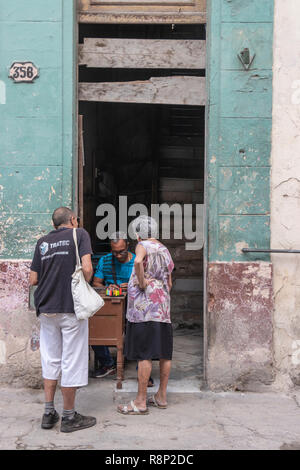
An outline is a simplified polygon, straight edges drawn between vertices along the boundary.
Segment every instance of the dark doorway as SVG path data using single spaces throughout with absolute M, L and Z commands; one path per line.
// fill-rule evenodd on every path
M 204 204 L 204 188 L 205 106 L 98 102 L 94 101 L 80 101 L 79 106 L 79 114 L 83 116 L 83 136 L 84 158 L 83 181 L 83 209 L 84 227 L 91 233 L 95 262 L 111 249 L 107 240 L 99 240 L 96 235 L 96 226 L 100 219 L 96 215 L 96 208 L 103 203 L 111 203 L 118 209 L 119 196 L 127 196 L 127 204 L 142 203 L 150 209 L 152 203 L 163 204 L 200 204 Z M 174 364 L 171 379 L 176 380 L 202 379 L 203 343 L 203 250 L 189 251 L 185 249 L 185 240 L 175 240 L 171 230 L 171 239 L 160 239 L 168 247 L 175 264 L 171 309 L 174 328 Z M 185 25 L 173 27 L 169 25 L 133 25 L 129 27 L 118 25 L 86 25 L 80 25 L 80 41 L 85 37 L 184 38 L 205 38 L 205 25 Z M 79 79 L 83 82 L 98 82 L 146 80 L 154 76 L 170 76 L 186 74 L 204 76 L 205 70 L 117 69 L 95 69 L 80 67 Z M 125 379 L 136 373 L 129 370 L 125 374 Z M 131 250 L 135 250 L 135 243 L 131 242 Z

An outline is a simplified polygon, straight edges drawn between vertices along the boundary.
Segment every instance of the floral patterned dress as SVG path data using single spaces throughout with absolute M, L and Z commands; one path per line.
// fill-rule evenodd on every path
M 128 288 L 127 320 L 133 323 L 137 323 L 153 321 L 158 322 L 171 323 L 170 312 L 170 297 L 168 281 L 170 275 L 174 268 L 174 264 L 167 248 L 160 243 L 149 240 L 139 242 L 147 252 L 143 262 L 145 279 L 152 280 L 144 290 L 139 287 L 138 281 L 134 268 L 129 281 Z

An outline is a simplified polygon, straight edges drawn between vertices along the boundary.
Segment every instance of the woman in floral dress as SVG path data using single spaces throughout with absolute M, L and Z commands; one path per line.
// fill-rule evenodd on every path
M 170 314 L 170 290 L 172 286 L 171 274 L 174 266 L 171 256 L 167 248 L 156 239 L 157 225 L 153 218 L 145 216 L 139 216 L 132 224 L 139 242 L 136 248 L 135 266 L 128 284 L 127 324 L 124 354 L 128 360 L 138 360 L 138 393 L 135 400 L 131 401 L 130 405 L 120 405 L 117 410 L 124 414 L 145 414 L 149 413 L 147 405 L 157 406 L 159 408 L 167 408 L 166 398 L 168 381 L 170 372 L 173 348 L 173 338 Z M 160 385 L 157 393 L 147 400 L 147 386 L 152 368 L 152 360 L 160 360 Z

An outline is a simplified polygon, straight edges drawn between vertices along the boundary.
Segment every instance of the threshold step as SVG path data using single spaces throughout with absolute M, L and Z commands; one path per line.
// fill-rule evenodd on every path
M 168 383 L 168 394 L 194 394 L 201 395 L 202 393 L 201 388 L 203 388 L 203 379 L 196 378 L 194 379 L 184 379 L 178 380 L 174 379 L 170 379 Z M 122 398 L 133 399 L 138 391 L 138 384 L 136 379 L 123 380 L 122 389 L 115 388 L 114 393 L 114 399 Z M 147 390 L 148 396 L 152 395 L 157 392 L 158 388 L 158 384 Z

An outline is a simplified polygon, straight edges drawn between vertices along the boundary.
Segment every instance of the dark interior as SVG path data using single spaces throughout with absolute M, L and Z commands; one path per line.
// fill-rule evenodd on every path
M 205 138 L 205 107 L 198 106 L 96 102 L 79 102 L 79 114 L 83 115 L 84 149 L 84 176 L 83 180 L 84 200 L 84 226 L 91 234 L 95 259 L 110 250 L 109 244 L 97 238 L 95 229 L 99 219 L 96 215 L 96 207 L 105 202 L 118 206 L 119 195 L 128 196 L 128 206 L 134 203 L 142 203 L 150 208 L 151 203 L 203 203 L 204 154 Z M 186 252 L 183 240 L 174 240 L 161 240 L 169 249 L 175 262 L 174 285 L 172 296 L 172 307 L 173 322 L 178 326 L 192 327 L 202 325 L 202 306 L 203 284 L 202 250 Z M 79 30 L 80 43 L 86 37 L 108 38 L 191 39 L 205 39 L 205 25 L 107 25 L 81 24 Z M 79 81 L 84 82 L 99 82 L 145 80 L 155 76 L 188 75 L 205 76 L 205 70 L 96 69 L 81 66 L 79 72 Z M 133 241 L 130 248 L 134 250 L 135 245 Z

